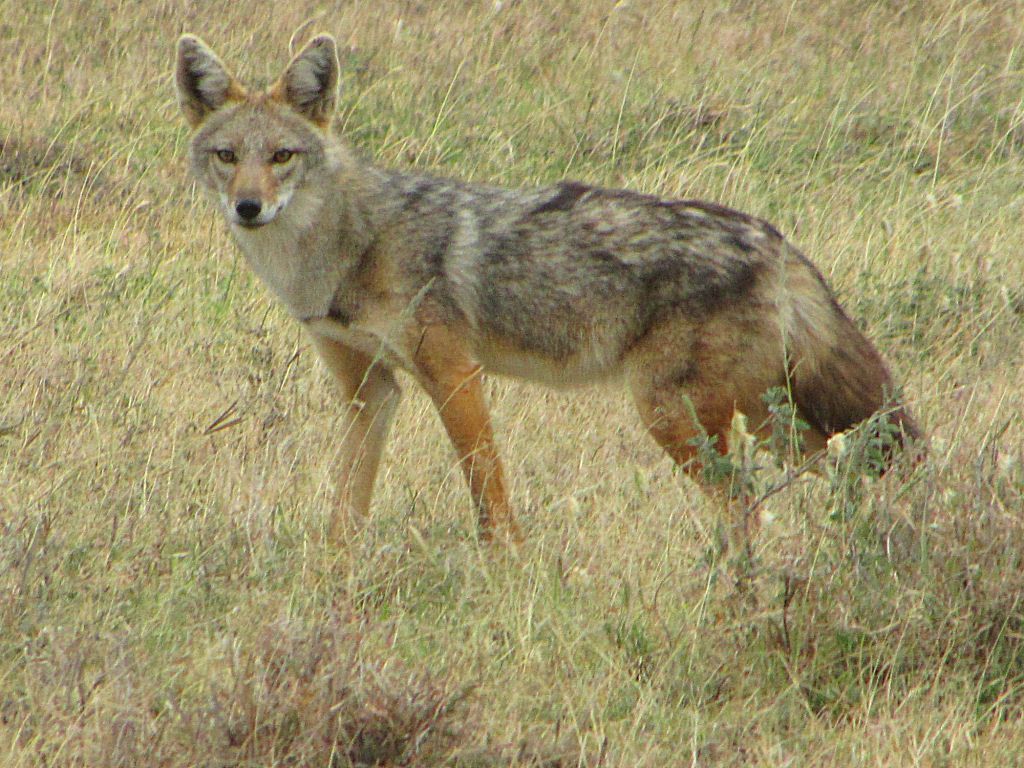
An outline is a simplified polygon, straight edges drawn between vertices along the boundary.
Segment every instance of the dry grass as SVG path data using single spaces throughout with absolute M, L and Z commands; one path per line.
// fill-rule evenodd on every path
M 148 2 L 0 3 L 0 682 L 0 762 L 7 766 L 682 765 L 1014 765 L 1024 751 L 1024 425 L 1024 267 L 1020 258 L 1023 12 L 1017 3 L 673 2 L 283 2 L 267 4 Z M 767 502 L 771 519 L 739 585 L 720 560 L 716 519 L 643 434 L 625 398 L 616 391 L 555 392 L 495 381 L 489 394 L 528 543 L 517 558 L 477 545 L 469 501 L 427 400 L 407 386 L 367 532 L 342 552 L 317 543 L 335 472 L 336 395 L 305 340 L 241 264 L 214 213 L 185 178 L 186 129 L 172 98 L 172 44 L 180 31 L 200 32 L 247 78 L 271 78 L 283 63 L 289 35 L 308 19 L 346 45 L 340 126 L 357 147 L 385 163 L 516 185 L 571 178 L 716 200 L 772 219 L 813 257 L 892 362 L 935 442 L 929 462 L 909 476 L 863 481 L 854 465 L 796 484 Z

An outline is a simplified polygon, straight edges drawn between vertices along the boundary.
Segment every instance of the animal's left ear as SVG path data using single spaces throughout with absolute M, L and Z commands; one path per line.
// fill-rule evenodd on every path
M 339 66 L 335 41 L 330 35 L 322 34 L 313 38 L 290 63 L 283 74 L 271 89 L 270 94 L 272 98 L 282 101 L 321 127 L 327 127 L 333 114 L 337 96 L 339 72 Z

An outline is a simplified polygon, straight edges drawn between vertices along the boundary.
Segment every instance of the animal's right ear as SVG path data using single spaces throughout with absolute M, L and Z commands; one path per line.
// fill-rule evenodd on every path
M 227 101 L 244 98 L 245 91 L 230 74 L 215 53 L 200 39 L 191 35 L 184 35 L 178 40 L 177 49 L 176 78 L 179 103 L 190 125 L 196 128 L 212 112 L 224 105 Z

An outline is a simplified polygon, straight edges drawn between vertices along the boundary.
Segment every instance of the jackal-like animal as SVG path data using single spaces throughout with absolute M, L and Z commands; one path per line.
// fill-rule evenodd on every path
M 422 386 L 436 406 L 466 475 L 484 539 L 500 530 L 517 537 L 481 385 L 481 373 L 502 374 L 564 387 L 619 376 L 627 382 L 645 427 L 673 460 L 701 481 L 699 439 L 708 434 L 719 451 L 725 452 L 734 411 L 743 412 L 752 426 L 767 423 L 766 390 L 784 386 L 809 429 L 803 438 L 806 451 L 819 450 L 829 436 L 881 412 L 902 438 L 917 439 L 919 430 L 903 405 L 892 401 L 893 383 L 880 355 L 839 306 L 818 270 L 769 223 L 709 202 L 677 200 L 568 182 L 541 189 L 504 189 L 377 167 L 353 154 L 331 129 L 340 69 L 333 38 L 320 34 L 299 53 L 267 91 L 250 91 L 238 82 L 202 40 L 186 35 L 178 41 L 176 79 L 181 107 L 194 130 L 190 151 L 191 171 L 217 202 L 246 261 L 307 331 L 320 356 L 341 385 L 346 410 L 340 508 L 333 516 L 331 536 L 341 538 L 350 520 L 365 517 L 389 424 L 400 393 L 394 370 L 405 370 Z

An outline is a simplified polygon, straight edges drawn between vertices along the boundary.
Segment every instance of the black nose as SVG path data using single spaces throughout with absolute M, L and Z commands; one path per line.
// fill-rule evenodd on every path
M 261 211 L 261 205 L 259 201 L 254 199 L 242 199 L 236 203 L 236 211 L 240 218 L 246 221 L 251 221 L 257 217 Z

